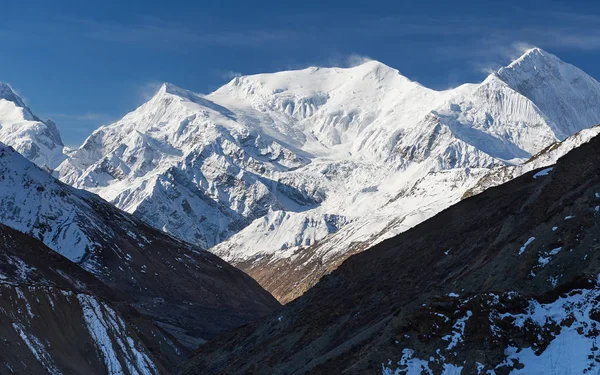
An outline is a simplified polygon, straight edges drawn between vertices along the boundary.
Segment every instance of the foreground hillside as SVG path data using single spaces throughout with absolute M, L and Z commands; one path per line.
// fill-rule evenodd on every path
M 30 235 L 92 274 L 107 287 L 129 296 L 131 306 L 177 338 L 182 344 L 193 349 L 200 343 L 218 333 L 242 325 L 270 312 L 279 305 L 275 299 L 248 276 L 211 253 L 176 239 L 143 223 L 93 194 L 73 188 L 60 182 L 9 147 L 0 143 L 0 223 Z
M 532 171 L 504 184 L 467 199 L 409 230 L 349 259 L 305 294 L 269 318 L 224 335 L 201 348 L 182 370 L 182 374 L 225 374 L 240 373 L 273 374 L 329 373 L 368 374 L 459 374 L 492 373 L 555 374 L 597 372 L 599 304 L 600 243 L 600 138 L 596 137 L 562 157 L 553 167 Z
M 156 375 L 165 373 L 179 362 L 185 348 L 181 347 L 174 338 L 128 307 L 129 296 L 113 292 L 90 274 L 33 238 L 4 226 L 0 225 L 0 338 L 0 374 L 135 374 Z

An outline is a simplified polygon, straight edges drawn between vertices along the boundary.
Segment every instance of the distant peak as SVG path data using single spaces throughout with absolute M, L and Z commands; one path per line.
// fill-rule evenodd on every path
M 533 47 L 528 49 L 520 56 L 523 57 L 533 55 L 543 55 L 547 53 L 547 52 L 538 47 Z
M 11 91 L 9 92 L 14 92 L 9 84 L 2 82 L 0 82 L 0 92 Z
M 545 51 L 540 48 L 534 47 L 536 48 L 531 48 L 525 51 L 520 57 L 513 61 L 507 66 L 501 69 L 513 69 L 522 65 L 541 64 L 545 64 L 561 62 L 559 58 L 552 54 Z
M 161 85 L 155 96 L 163 96 L 164 94 L 168 94 L 177 96 L 185 98 L 190 98 L 198 96 L 198 94 L 188 90 L 179 87 L 171 83 L 165 82 Z
M 379 61 L 371 59 L 364 59 L 357 63 L 345 69 L 353 70 L 372 71 L 383 71 L 398 72 L 398 70 L 391 67 Z
M 364 59 L 360 64 L 354 65 L 357 66 L 361 66 L 380 67 L 384 67 L 392 69 L 393 68 L 391 68 L 385 64 L 379 61 L 371 59 Z
M 175 94 L 179 92 L 188 92 L 190 91 L 181 88 L 173 84 L 168 82 L 164 82 L 159 90 L 160 91 Z
M 539 48 L 531 48 L 526 51 L 518 58 L 505 67 L 501 68 L 492 75 L 503 81 L 513 88 L 520 86 L 522 82 L 534 79 L 563 79 L 566 71 L 570 74 L 584 75 L 585 74 L 575 67 L 564 62 L 554 55 Z
M 20 107 L 27 108 L 26 106 L 20 97 L 16 94 L 14 90 L 10 85 L 6 83 L 0 82 L 0 99 L 4 99 L 10 101 L 14 103 L 18 106 Z

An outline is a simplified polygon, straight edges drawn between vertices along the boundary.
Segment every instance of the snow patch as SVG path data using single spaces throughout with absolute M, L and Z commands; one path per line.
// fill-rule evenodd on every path
M 525 243 L 519 250 L 518 254 L 521 255 L 522 255 L 525 250 L 526 250 L 527 246 L 531 244 L 535 239 L 535 237 L 530 237 Z
M 127 330 L 124 323 L 111 308 L 88 295 L 78 294 L 77 297 L 81 306 L 84 318 L 89 332 L 98 348 L 101 352 L 109 374 L 119 375 L 125 373 L 121 364 L 120 359 L 124 362 L 129 373 L 133 374 L 148 375 L 158 375 L 159 372 L 153 362 L 143 350 L 137 346 L 133 339 L 127 335 Z
M 534 180 L 535 179 L 539 177 L 546 176 L 553 170 L 553 167 L 549 167 L 542 170 L 533 175 Z
M 25 329 L 21 324 L 17 323 L 12 323 L 13 327 L 20 337 L 30 350 L 35 357 L 42 365 L 46 370 L 49 373 L 53 375 L 58 375 L 62 374 L 58 369 L 55 364 L 53 358 L 49 354 L 46 349 L 44 345 L 39 339 L 32 335 L 27 333 Z

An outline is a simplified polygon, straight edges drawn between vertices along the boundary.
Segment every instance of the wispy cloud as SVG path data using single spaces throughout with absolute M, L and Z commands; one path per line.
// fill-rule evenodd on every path
M 346 58 L 346 64 L 344 64 L 348 67 L 353 67 L 361 65 L 365 63 L 373 60 L 373 59 L 367 56 L 356 54 L 352 54 Z
M 588 50 L 600 50 L 600 16 L 553 10 L 532 15 L 528 11 L 515 8 L 515 12 L 521 12 L 511 25 L 507 24 L 505 16 L 492 14 L 469 18 L 469 16 L 395 15 L 382 16 L 359 14 L 292 14 L 279 16 L 277 26 L 271 23 L 249 22 L 242 26 L 233 26 L 222 19 L 200 19 L 192 25 L 171 22 L 157 17 L 139 17 L 122 22 L 60 16 L 46 20 L 49 32 L 58 30 L 67 35 L 114 43 L 125 43 L 147 48 L 174 49 L 184 52 L 199 46 L 225 46 L 233 48 L 247 48 L 283 46 L 309 44 L 317 38 L 334 46 L 341 39 L 374 39 L 389 40 L 392 48 L 407 48 L 414 45 L 419 46 L 418 40 L 423 40 L 421 47 L 436 58 L 476 57 L 483 51 L 489 56 L 507 56 L 519 44 L 535 45 L 550 49 L 554 48 Z M 352 66 L 345 54 L 333 63 L 321 61 L 318 65 Z M 0 25 L 0 39 L 4 33 L 13 34 L 17 31 L 3 30 Z
M 590 30 L 587 32 L 582 32 L 578 30 L 556 30 L 554 31 L 547 31 L 544 36 L 547 39 L 545 44 L 562 48 L 577 50 L 589 51 L 600 50 L 600 31 L 594 30 Z
M 559 54 L 561 50 L 600 51 L 600 16 L 553 9 L 534 13 L 514 7 L 515 16 L 511 24 L 506 23 L 506 14 L 468 15 L 434 15 L 394 14 L 388 15 L 312 13 L 308 14 L 292 13 L 278 16 L 277 22 L 259 22 L 255 20 L 233 25 L 225 19 L 199 19 L 192 24 L 180 22 L 174 23 L 159 17 L 137 17 L 121 21 L 104 21 L 96 19 L 59 16 L 47 18 L 47 35 L 28 35 L 28 37 L 51 37 L 55 41 L 64 36 L 71 38 L 84 38 L 86 43 L 103 42 L 114 44 L 127 44 L 137 48 L 156 49 L 186 53 L 196 48 L 207 47 L 205 51 L 212 51 L 214 47 L 226 47 L 237 51 L 243 49 L 281 51 L 276 64 L 267 65 L 274 70 L 305 68 L 309 66 L 326 66 L 353 67 L 371 59 L 364 54 L 371 54 L 377 59 L 389 54 L 372 52 L 378 50 L 368 48 L 371 40 L 377 48 L 395 48 L 395 55 L 414 54 L 438 63 L 457 62 L 471 68 L 470 74 L 448 72 L 448 82 L 462 82 L 465 75 L 472 79 L 473 71 L 480 75 L 496 70 L 518 56 L 527 48 L 538 46 Z M 230 70 L 214 71 L 214 76 L 228 81 L 241 74 L 237 65 Z M 159 84 L 154 83 L 142 91 L 141 100 L 146 100 L 154 94 Z M 306 61 L 298 61 L 297 51 L 311 48 Z M 348 44 L 359 46 L 355 50 L 357 54 L 348 54 Z M 0 26 L 0 40 L 4 33 L 16 33 Z M 404 69 L 404 63 L 396 61 L 394 67 Z M 418 59 L 411 56 L 406 59 L 410 62 Z M 321 51 L 311 53 L 319 46 Z M 340 43 L 351 41 L 356 44 Z M 320 43 L 314 43 L 317 37 Z
M 151 81 L 144 84 L 139 87 L 138 92 L 138 93 L 140 97 L 143 101 L 146 101 L 152 98 L 158 91 L 164 82 L 155 81 Z
M 473 54 L 471 62 L 472 67 L 478 72 L 486 74 L 490 74 L 498 70 L 508 62 L 516 59 L 529 49 L 537 47 L 527 42 L 519 41 L 514 42 L 499 40 L 493 38 L 483 40 L 473 46 L 474 51 L 471 53 Z
M 219 76 L 223 79 L 228 81 L 234 78 L 242 76 L 242 73 L 240 72 L 229 70 L 228 71 L 224 71 L 219 73 Z

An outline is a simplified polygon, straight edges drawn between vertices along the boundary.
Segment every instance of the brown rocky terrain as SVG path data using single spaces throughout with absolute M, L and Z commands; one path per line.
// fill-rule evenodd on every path
M 343 255 L 325 262 L 319 257 L 315 256 L 323 245 L 320 241 L 309 247 L 298 249 L 292 258 L 277 258 L 273 256 L 262 256 L 255 259 L 251 259 L 246 262 L 236 263 L 236 267 L 242 270 L 258 282 L 264 289 L 268 291 L 282 304 L 288 303 L 301 296 L 312 287 L 324 276 L 332 272 L 350 256 L 364 250 L 368 247 L 368 241 L 352 243 L 351 247 Z

